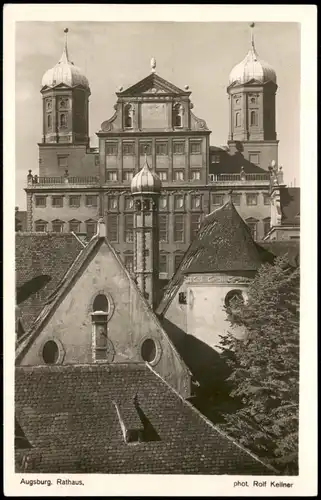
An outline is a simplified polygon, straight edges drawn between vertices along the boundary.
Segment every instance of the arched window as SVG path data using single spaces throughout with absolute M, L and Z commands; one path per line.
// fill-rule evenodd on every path
M 60 127 L 66 127 L 67 123 L 66 116 L 63 112 L 61 115 L 60 113 Z
M 240 113 L 238 112 L 236 112 L 235 117 L 235 126 L 238 127 L 240 126 Z
M 51 114 L 48 114 L 47 117 L 47 125 L 48 129 L 51 129 L 52 123 L 52 119 Z
M 108 313 L 109 309 L 109 303 L 107 297 L 103 294 L 98 294 L 95 298 L 93 304 L 93 312 L 100 311 L 102 311 Z
M 125 128 L 132 128 L 132 114 L 133 114 L 132 110 L 132 106 L 129 104 L 125 106 L 124 113 L 124 120 Z
M 182 125 L 182 108 L 180 104 L 176 104 L 173 109 L 173 126 L 176 127 L 181 127 Z
M 256 126 L 257 124 L 257 115 L 256 111 L 251 111 L 250 116 L 250 122 L 251 126 Z

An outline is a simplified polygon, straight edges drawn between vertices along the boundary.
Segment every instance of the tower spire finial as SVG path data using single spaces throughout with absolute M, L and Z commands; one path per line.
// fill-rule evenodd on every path
M 148 169 L 149 167 L 147 159 L 147 146 L 145 146 L 144 149 L 144 167 L 145 165 Z
M 152 57 L 151 61 L 150 65 L 151 63 L 151 72 L 154 73 L 156 72 L 156 59 L 153 57 Z
M 68 51 L 68 34 L 69 30 L 70 29 L 66 28 L 64 30 L 65 37 L 63 53 L 61 57 L 60 62 L 69 62 Z
M 251 45 L 254 49 L 255 48 L 254 43 L 254 30 L 255 24 L 253 21 L 250 25 L 251 31 Z

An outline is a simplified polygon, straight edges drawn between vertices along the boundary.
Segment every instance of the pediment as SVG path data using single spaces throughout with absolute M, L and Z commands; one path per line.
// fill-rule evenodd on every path
M 181 89 L 154 73 L 152 73 L 145 78 L 134 85 L 116 94 L 119 96 L 132 96 L 161 94 L 180 95 L 190 95 L 190 92 Z

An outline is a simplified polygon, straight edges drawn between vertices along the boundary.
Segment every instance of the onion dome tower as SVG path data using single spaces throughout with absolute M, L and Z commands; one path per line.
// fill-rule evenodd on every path
M 155 309 L 157 305 L 158 293 L 159 257 L 159 235 L 158 206 L 161 189 L 161 182 L 159 177 L 150 168 L 147 161 L 147 155 L 145 150 L 145 161 L 143 167 L 133 178 L 131 184 L 131 192 L 134 199 L 135 212 L 134 215 L 134 271 L 137 281 L 138 286 L 152 308 Z
M 275 111 L 275 96 L 277 89 L 277 80 L 275 71 L 268 63 L 259 58 L 254 41 L 254 22 L 251 26 L 251 38 L 249 51 L 243 60 L 234 67 L 230 73 L 227 90 L 229 97 L 229 110 L 230 122 L 228 143 L 232 152 L 240 149 L 240 142 L 246 159 L 267 170 L 271 160 L 277 161 L 277 142 Z
M 69 58 L 67 38 L 68 28 L 64 29 L 65 37 L 65 41 L 63 51 L 61 57 L 56 65 L 52 68 L 46 71 L 42 78 L 41 91 L 43 98 L 43 143 L 88 144 L 89 140 L 88 119 L 88 104 L 90 93 L 89 82 L 81 69 L 76 66 Z

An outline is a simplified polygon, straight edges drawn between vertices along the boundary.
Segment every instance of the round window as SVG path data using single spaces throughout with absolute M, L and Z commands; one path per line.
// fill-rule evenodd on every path
M 141 355 L 144 361 L 151 363 L 155 360 L 157 354 L 157 350 L 156 345 L 153 339 L 147 339 L 142 343 L 141 350 Z
M 59 356 L 59 350 L 58 346 L 55 341 L 51 340 L 47 342 L 46 342 L 43 348 L 43 352 L 42 353 L 44 362 L 47 364 L 53 364 L 57 363 Z
M 235 303 L 240 300 L 243 305 L 244 301 L 243 295 L 241 290 L 232 290 L 228 292 L 225 298 L 225 306 L 228 307 L 232 307 L 234 302 Z

